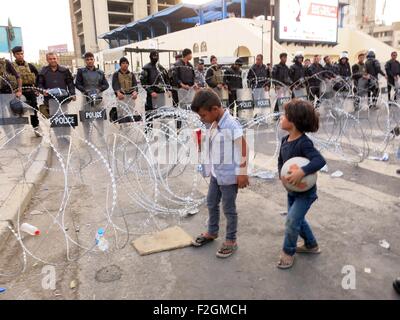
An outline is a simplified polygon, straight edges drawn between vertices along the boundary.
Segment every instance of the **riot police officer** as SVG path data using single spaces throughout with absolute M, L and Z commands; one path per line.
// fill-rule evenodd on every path
M 32 88 L 36 86 L 37 78 L 39 73 L 36 67 L 32 64 L 25 61 L 24 56 L 24 51 L 21 46 L 17 46 L 12 49 L 13 55 L 15 59 L 13 65 L 15 69 L 20 75 L 22 82 L 23 87 L 22 94 L 26 98 L 26 103 L 32 107 L 34 111 L 34 114 L 31 118 L 31 124 L 34 129 L 35 137 L 40 137 L 41 135 L 39 131 L 39 122 L 37 114 L 38 109 L 37 96 L 36 92 Z
M 84 56 L 86 67 L 82 68 L 78 70 L 75 83 L 75 87 L 81 92 L 86 95 L 94 94 L 94 92 L 99 93 L 103 92 L 109 88 L 109 84 L 106 79 L 103 71 L 95 67 L 95 62 L 93 53 L 87 52 Z
M 379 85 L 378 78 L 379 74 L 380 74 L 386 78 L 387 78 L 386 74 L 382 71 L 380 63 L 376 58 L 375 52 L 373 50 L 369 50 L 367 54 L 366 68 L 366 72 L 368 75 L 368 97 L 372 99 L 372 103 L 371 107 L 376 107 L 377 101 L 377 99 L 379 95 Z

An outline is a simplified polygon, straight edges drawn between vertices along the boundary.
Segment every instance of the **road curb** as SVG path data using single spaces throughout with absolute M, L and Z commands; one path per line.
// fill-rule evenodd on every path
M 42 143 L 30 166 L 25 173 L 25 174 L 12 190 L 10 195 L 4 203 L 0 207 L 0 251 L 2 250 L 2 246 L 6 244 L 12 234 L 8 227 L 10 226 L 14 228 L 16 225 L 19 213 L 23 213 L 28 206 L 35 192 L 36 187 L 40 184 L 47 173 L 47 168 L 51 166 L 52 149 L 48 143 Z

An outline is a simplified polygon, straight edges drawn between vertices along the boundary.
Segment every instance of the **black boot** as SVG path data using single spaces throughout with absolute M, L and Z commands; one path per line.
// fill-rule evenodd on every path
M 396 292 L 400 294 L 400 278 L 398 278 L 393 282 L 393 286 Z

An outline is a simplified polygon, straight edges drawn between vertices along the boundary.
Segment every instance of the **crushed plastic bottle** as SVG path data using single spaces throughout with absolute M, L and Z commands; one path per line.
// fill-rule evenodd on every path
M 339 178 L 343 176 L 344 175 L 342 171 L 338 170 L 331 174 L 331 177 L 335 178 Z
M 40 234 L 40 230 L 38 228 L 27 223 L 23 223 L 20 228 L 20 230 L 29 234 L 33 236 L 39 236 Z
M 252 177 L 256 177 L 265 180 L 274 180 L 276 176 L 276 173 L 272 171 L 261 171 L 251 174 Z
M 99 250 L 104 252 L 108 250 L 109 246 L 108 240 L 104 237 L 105 232 L 103 228 L 99 228 L 97 233 L 96 236 L 96 244 Z
M 380 240 L 379 243 L 381 247 L 386 249 L 389 250 L 390 248 L 390 244 L 385 240 Z

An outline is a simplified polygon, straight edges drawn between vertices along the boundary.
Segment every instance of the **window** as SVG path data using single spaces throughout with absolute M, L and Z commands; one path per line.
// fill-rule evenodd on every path
M 199 51 L 199 46 L 196 42 L 193 46 L 193 53 L 198 53 Z
M 202 42 L 201 45 L 201 52 L 207 52 L 207 43 L 206 42 Z

